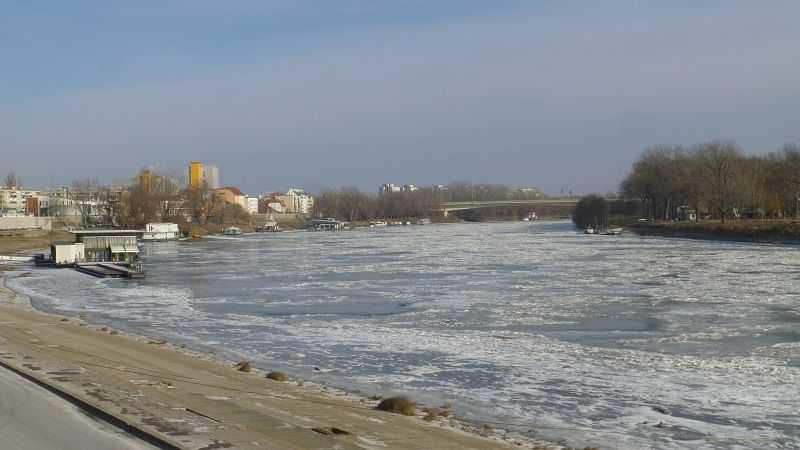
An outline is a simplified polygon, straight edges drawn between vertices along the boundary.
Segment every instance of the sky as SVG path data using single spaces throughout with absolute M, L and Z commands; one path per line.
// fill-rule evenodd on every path
M 800 31 L 800 1 L 679 0 L 670 1 L 474 0 L 153 0 L 43 1 L 0 0 L 0 175 L 13 170 L 27 186 L 45 189 L 90 176 L 106 182 L 128 179 L 144 167 L 184 176 L 190 159 L 218 165 L 222 182 L 252 194 L 295 186 L 317 192 L 349 185 L 374 192 L 381 183 L 428 185 L 459 181 L 538 187 L 551 194 L 614 191 L 644 147 L 656 144 L 690 144 L 715 139 L 734 139 L 749 153 L 762 154 L 800 140 Z

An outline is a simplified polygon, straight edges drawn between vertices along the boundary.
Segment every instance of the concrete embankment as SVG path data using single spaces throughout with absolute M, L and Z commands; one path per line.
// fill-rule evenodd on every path
M 17 373 L 0 368 L 0 433 L 0 448 L 17 450 L 83 450 L 92 449 L 115 450 L 154 450 L 158 448 L 135 438 L 101 421 L 95 420 L 57 396 L 35 384 L 24 381 Z
M 454 429 L 450 419 L 443 417 L 427 423 L 418 417 L 408 417 L 374 410 L 375 401 L 355 398 L 345 393 L 331 394 L 324 386 L 299 382 L 277 382 L 265 378 L 263 371 L 240 372 L 207 356 L 190 354 L 166 343 L 122 334 L 104 327 L 92 326 L 79 319 L 42 313 L 26 307 L 9 289 L 0 287 L 0 363 L 10 368 L 113 424 L 129 430 L 162 448 L 200 449 L 223 448 L 252 449 L 487 449 L 538 447 L 530 442 L 491 439 Z

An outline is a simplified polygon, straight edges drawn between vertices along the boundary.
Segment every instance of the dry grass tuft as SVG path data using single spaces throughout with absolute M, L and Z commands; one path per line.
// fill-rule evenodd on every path
M 384 399 L 374 408 L 378 410 L 409 416 L 415 415 L 416 408 L 414 403 L 403 397 L 393 397 Z
M 439 410 L 436 408 L 426 408 L 422 410 L 427 414 L 423 417 L 423 420 L 429 421 L 433 421 L 439 417 Z
M 446 418 L 450 416 L 449 405 L 448 405 L 437 408 L 438 407 L 423 408 L 425 409 L 421 410 L 427 414 L 422 418 L 427 421 L 432 421 L 439 417 L 443 417 Z
M 268 379 L 279 382 L 284 382 L 288 380 L 288 376 L 284 373 L 282 372 L 274 371 L 267 374 L 266 377 Z

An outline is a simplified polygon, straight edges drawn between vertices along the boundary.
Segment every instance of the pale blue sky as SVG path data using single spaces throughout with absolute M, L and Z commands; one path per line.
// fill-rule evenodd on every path
M 218 164 L 222 181 L 252 193 L 296 184 L 315 190 L 351 184 L 373 191 L 380 182 L 429 184 L 463 180 L 537 186 L 555 194 L 563 187 L 582 192 L 613 190 L 643 146 L 659 143 L 688 143 L 717 138 L 734 138 L 751 152 L 763 153 L 800 138 L 800 60 L 798 55 L 800 3 L 792 1 L 522 1 L 368 0 L 114 1 L 0 1 L 0 171 L 15 170 L 30 186 L 52 186 L 91 174 L 105 180 L 126 178 L 145 165 L 183 173 L 187 160 L 198 159 Z

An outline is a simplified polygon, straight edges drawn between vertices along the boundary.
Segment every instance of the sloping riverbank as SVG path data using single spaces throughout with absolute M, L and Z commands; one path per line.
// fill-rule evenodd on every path
M 195 353 L 168 343 L 127 334 L 102 326 L 93 326 L 82 319 L 42 313 L 32 309 L 8 288 L 1 288 L 0 298 L 0 363 L 50 388 L 129 428 L 141 431 L 169 448 L 268 448 L 305 449 L 334 447 L 344 449 L 449 449 L 561 448 L 514 438 L 510 435 L 485 437 L 470 432 L 468 425 L 443 416 L 424 422 L 422 412 L 414 418 L 373 410 L 375 401 L 300 380 L 277 382 L 264 378 L 265 372 L 254 367 L 247 372 L 234 369 L 231 364 L 212 355 Z
M 630 224 L 628 228 L 639 235 L 648 236 L 657 236 L 714 240 L 721 240 L 763 243 L 790 244 L 800 244 L 800 221 L 769 221 L 742 220 L 723 223 L 717 221 L 697 222 L 641 222 Z
M 36 251 L 48 249 L 52 241 L 72 240 L 73 236 L 69 232 L 63 231 L 54 231 L 47 233 L 24 233 L 4 235 L 0 235 L 0 255 L 24 255 L 28 256 Z

